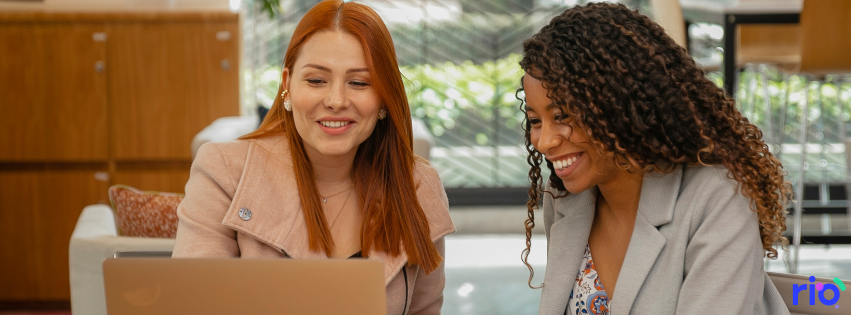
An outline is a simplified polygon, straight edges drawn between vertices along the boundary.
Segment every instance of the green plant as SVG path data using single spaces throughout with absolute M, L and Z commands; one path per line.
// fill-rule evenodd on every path
M 260 5 L 261 12 L 268 13 L 269 19 L 273 19 L 280 11 L 280 0 L 256 0 Z
M 459 119 L 466 115 L 471 115 L 483 122 L 496 122 L 519 133 L 524 114 L 518 109 L 519 102 L 515 97 L 515 92 L 519 85 L 523 71 L 518 64 L 520 56 L 512 53 L 509 57 L 476 65 L 469 61 L 457 64 L 447 62 L 441 65 L 426 65 L 404 66 L 400 69 L 406 80 L 406 90 L 411 106 L 412 115 L 423 119 L 430 128 L 432 133 L 438 137 L 455 128 Z M 472 135 L 478 145 L 490 144 L 492 136 L 479 129 Z M 488 127 L 494 126 L 488 123 Z

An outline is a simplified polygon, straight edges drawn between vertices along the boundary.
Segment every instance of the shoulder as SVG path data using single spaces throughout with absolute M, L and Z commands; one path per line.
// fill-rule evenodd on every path
M 239 139 L 225 142 L 205 143 L 200 147 L 194 163 L 201 163 L 217 161 L 226 164 L 228 168 L 234 168 L 241 169 L 245 167 L 246 163 L 262 163 L 268 160 L 274 160 L 291 166 L 291 160 L 287 138 L 279 133 L 258 138 L 246 139 Z M 269 159 L 268 156 L 274 156 L 274 159 Z
M 413 174 L 415 185 L 419 186 L 423 184 L 431 185 L 438 184 L 442 187 L 438 171 L 426 160 L 415 156 L 415 161 L 414 165 Z
M 421 204 L 424 204 L 424 209 L 426 211 L 425 206 L 426 202 L 432 205 L 442 205 L 448 210 L 448 200 L 438 173 L 436 169 L 425 160 L 420 158 L 415 158 L 413 173 L 413 179 L 418 198 Z
M 448 199 L 437 170 L 422 158 L 416 157 L 414 165 L 413 177 L 418 200 L 428 220 L 433 240 L 436 240 L 455 231 L 454 225 L 452 224 L 448 209 Z
M 715 198 L 723 197 L 728 198 L 736 197 L 736 195 L 741 195 L 739 182 L 732 178 L 729 174 L 729 169 L 721 165 L 713 165 L 709 166 L 701 165 L 684 166 L 681 188 L 680 186 L 680 195 L 699 196 L 706 198 L 714 197 Z
M 697 224 L 718 220 L 719 224 L 733 220 L 750 220 L 756 215 L 751 209 L 751 199 L 743 194 L 740 183 L 728 175 L 729 171 L 726 167 L 719 165 L 709 166 L 695 165 L 685 167 L 678 202 L 683 203 L 692 209 L 692 221 Z
M 209 142 L 202 145 L 199 149 L 193 165 L 208 167 L 220 165 L 227 167 L 234 165 L 244 165 L 245 158 L 250 147 L 252 140 L 233 140 L 225 142 Z
M 251 140 L 235 140 L 226 142 L 209 142 L 202 145 L 199 149 L 195 158 L 192 163 L 190 178 L 190 182 L 194 179 L 205 178 L 207 177 L 217 182 L 224 188 L 229 191 L 233 191 L 236 187 L 245 167 L 246 159 L 251 146 Z

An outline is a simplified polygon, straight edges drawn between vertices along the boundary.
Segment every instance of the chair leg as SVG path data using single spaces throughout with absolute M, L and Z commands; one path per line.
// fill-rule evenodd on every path
M 802 213 L 805 169 L 807 146 L 807 138 L 809 103 L 809 79 L 805 78 L 807 82 L 805 85 L 805 94 L 802 106 L 802 110 L 799 118 L 800 122 L 799 127 L 800 131 L 799 142 L 801 146 L 800 155 L 800 166 L 798 169 L 798 177 L 796 181 L 795 194 L 796 200 L 794 210 L 794 221 L 793 244 L 794 250 L 790 273 L 797 273 L 798 269 L 799 256 L 802 227 Z
M 776 158 L 782 163 L 783 144 L 785 136 L 784 128 L 786 124 L 786 119 L 788 107 L 790 90 L 790 76 L 784 72 L 782 75 L 782 79 L 785 84 L 785 89 L 783 101 L 781 108 L 780 113 L 779 123 L 777 129 L 777 133 L 778 137 L 777 142 Z
M 749 119 L 751 123 L 756 124 L 757 119 L 756 118 L 755 108 L 756 98 L 757 83 L 756 74 L 757 70 L 754 65 L 748 64 L 745 69 L 742 75 L 748 74 L 748 85 L 749 85 L 747 93 L 743 96 L 749 100 L 741 105 L 741 110 L 742 114 Z
M 763 89 L 764 98 L 765 124 L 766 129 L 763 135 L 763 140 L 772 145 L 776 142 L 777 136 L 773 126 L 773 117 L 771 105 L 770 93 L 768 85 L 769 83 L 767 70 L 765 65 L 760 65 L 759 69 L 759 73 L 761 74 Z
M 820 205 L 824 206 L 828 205 L 830 200 L 829 193 L 829 187 L 828 182 L 830 174 L 827 170 L 826 159 L 827 144 L 826 141 L 827 136 L 826 131 L 826 123 L 825 119 L 826 113 L 822 97 L 823 95 L 822 90 L 826 82 L 823 78 L 816 80 L 817 87 L 816 90 L 818 94 L 816 98 L 817 106 L 819 109 L 819 117 L 816 123 L 817 137 L 820 149 L 819 156 L 820 157 L 818 167 L 820 168 L 818 174 L 821 175 L 819 187 L 819 201 Z

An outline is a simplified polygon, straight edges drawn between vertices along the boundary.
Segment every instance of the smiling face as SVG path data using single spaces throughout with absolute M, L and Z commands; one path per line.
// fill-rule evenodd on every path
M 590 188 L 616 180 L 625 171 L 615 166 L 613 161 L 598 153 L 595 144 L 591 143 L 584 130 L 570 125 L 565 121 L 566 115 L 547 95 L 547 91 L 540 80 L 536 79 L 527 73 L 523 79 L 527 114 L 530 125 L 530 139 L 536 150 L 544 155 L 554 166 L 556 175 L 560 178 L 569 193 L 579 193 Z
M 374 80 L 371 76 L 363 47 L 354 35 L 338 31 L 325 31 L 313 35 L 303 45 L 291 69 L 284 69 L 283 75 L 286 89 L 290 91 L 286 98 L 292 101 L 292 113 L 296 130 L 303 141 L 306 152 L 311 158 L 328 157 L 354 156 L 359 145 L 371 135 L 378 119 L 378 113 L 381 107 L 380 98 L 372 85 Z

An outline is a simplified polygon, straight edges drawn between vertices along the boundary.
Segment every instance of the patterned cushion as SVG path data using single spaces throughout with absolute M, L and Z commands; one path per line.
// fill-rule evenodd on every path
M 177 207 L 184 197 L 183 194 L 174 193 L 142 191 L 126 185 L 113 185 L 109 190 L 109 198 L 115 213 L 116 223 L 120 235 L 126 236 L 175 238 L 176 234 L 178 219 L 176 211 Z

